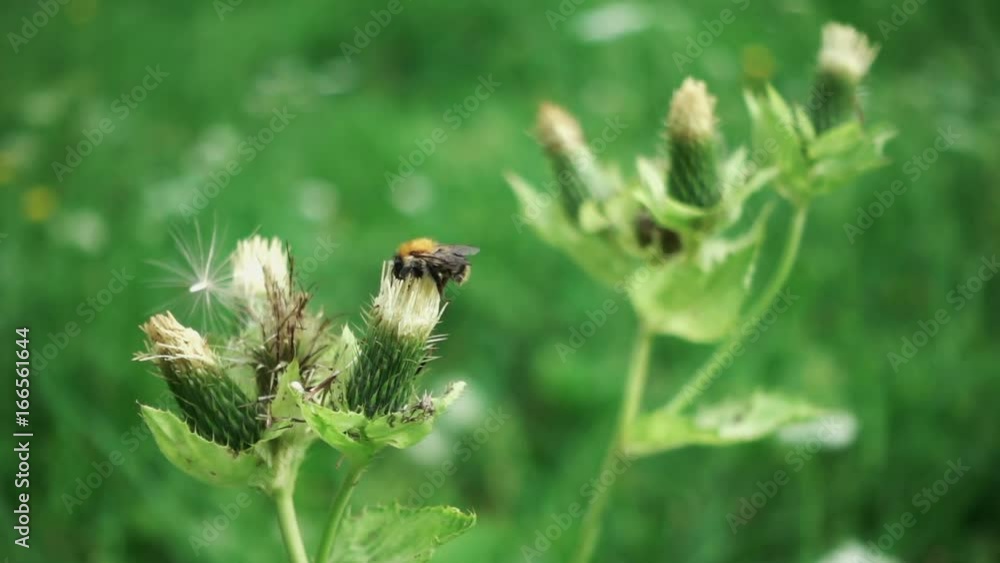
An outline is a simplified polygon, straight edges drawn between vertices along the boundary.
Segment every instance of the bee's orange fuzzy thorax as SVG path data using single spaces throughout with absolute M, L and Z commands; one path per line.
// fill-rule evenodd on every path
M 430 253 L 437 247 L 437 243 L 433 239 L 427 238 L 417 238 L 404 243 L 399 246 L 397 253 L 400 256 L 408 256 L 417 253 Z

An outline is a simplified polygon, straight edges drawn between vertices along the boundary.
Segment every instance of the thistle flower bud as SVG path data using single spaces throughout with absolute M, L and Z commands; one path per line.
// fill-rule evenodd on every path
M 668 191 L 675 199 L 692 206 L 703 208 L 713 207 L 721 200 L 714 143 L 717 121 L 715 113 L 716 98 L 708 93 L 705 83 L 688 77 L 673 95 L 667 120 L 667 139 L 670 168 Z
M 866 36 L 850 26 L 837 23 L 829 23 L 824 26 L 822 33 L 822 45 L 818 58 L 817 76 L 810 98 L 808 107 L 814 127 L 818 133 L 824 131 L 849 119 L 858 106 L 857 93 L 858 85 L 867 73 L 878 52 L 878 46 L 871 44 Z
M 580 206 L 587 198 L 606 199 L 612 192 L 610 184 L 603 174 L 596 159 L 587 144 L 580 124 L 572 115 L 558 105 L 546 102 L 539 107 L 537 127 L 539 138 L 552 163 L 555 176 L 561 191 L 563 204 L 574 218 Z
M 267 239 L 256 235 L 250 238 L 239 241 L 231 259 L 233 268 L 232 285 L 237 296 L 251 303 L 266 296 L 268 282 L 274 283 L 280 291 L 289 287 L 289 278 L 288 259 L 281 241 L 277 238 Z
M 203 337 L 197 331 L 181 325 L 170 312 L 152 316 L 141 328 L 148 338 L 148 351 L 136 357 L 138 361 L 154 361 L 166 381 L 191 429 L 203 437 L 238 451 L 248 448 L 259 439 L 263 428 L 255 402 L 246 396 L 236 383 L 227 377 L 220 362 Z
M 435 283 L 429 276 L 397 278 L 392 274 L 391 262 L 383 265 L 379 292 L 366 316 L 366 329 L 346 387 L 346 400 L 351 410 L 362 412 L 369 417 L 397 412 L 416 399 L 415 381 L 429 359 L 429 350 L 439 340 L 431 336 L 443 310 L 440 296 Z

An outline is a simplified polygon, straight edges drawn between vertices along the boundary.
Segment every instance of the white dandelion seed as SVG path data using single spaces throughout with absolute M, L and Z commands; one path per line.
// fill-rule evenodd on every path
M 169 308 L 179 302 L 186 303 L 187 312 L 185 316 L 189 318 L 201 318 L 203 328 L 210 329 L 222 327 L 232 318 L 232 303 L 231 279 L 228 274 L 228 261 L 218 251 L 218 238 L 217 229 L 213 227 L 209 241 L 204 241 L 200 227 L 196 223 L 194 241 L 187 240 L 175 231 L 172 235 L 182 260 L 178 261 L 151 261 L 150 263 L 164 271 L 168 276 L 151 282 L 151 286 L 180 290 L 181 294 L 176 296 L 165 306 L 159 309 Z

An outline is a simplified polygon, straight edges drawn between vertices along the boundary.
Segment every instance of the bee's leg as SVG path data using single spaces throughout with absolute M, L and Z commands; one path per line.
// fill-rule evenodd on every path
M 393 275 L 398 279 L 404 279 L 409 272 L 410 268 L 409 266 L 404 264 L 403 260 L 399 258 L 396 258 L 393 263 Z
M 436 284 L 439 295 L 443 297 L 444 293 L 444 289 L 447 281 L 447 278 L 441 274 L 441 272 L 434 270 L 429 270 L 430 273 Z

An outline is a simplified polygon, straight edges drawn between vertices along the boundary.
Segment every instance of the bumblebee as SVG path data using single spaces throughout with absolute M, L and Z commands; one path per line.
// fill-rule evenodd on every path
M 477 254 L 480 248 L 466 245 L 448 245 L 440 244 L 429 238 L 419 238 L 404 243 L 400 245 L 393 259 L 393 275 L 398 279 L 405 279 L 409 277 L 420 278 L 426 275 L 431 277 L 435 282 L 439 293 L 443 295 L 444 289 L 448 282 L 453 280 L 460 285 L 469 279 L 471 268 L 467 257 Z

